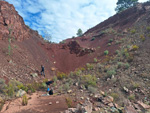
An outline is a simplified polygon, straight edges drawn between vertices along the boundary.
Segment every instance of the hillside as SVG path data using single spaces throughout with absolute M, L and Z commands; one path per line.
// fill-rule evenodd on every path
M 58 95 L 63 96 L 61 102 L 65 104 L 60 110 L 64 111 L 66 108 L 65 100 L 69 100 L 70 103 L 75 104 L 80 103 L 81 107 L 86 99 L 91 102 L 93 109 L 92 108 L 93 113 L 101 112 L 106 113 L 148 113 L 150 112 L 150 75 L 149 77 L 150 69 L 150 62 L 149 58 L 150 52 L 150 2 L 139 4 L 113 16 L 85 32 L 81 37 L 76 37 L 65 40 L 58 44 L 47 42 L 35 31 L 26 26 L 21 16 L 19 16 L 14 7 L 5 1 L 0 1 L 0 65 L 1 69 L 0 74 L 0 78 L 5 79 L 7 85 L 10 80 L 16 80 L 25 83 L 44 82 L 45 78 L 40 76 L 40 66 L 44 64 L 46 72 L 46 78 L 53 78 L 54 82 L 52 86 L 55 90 L 55 95 L 51 97 L 37 97 L 39 102 L 44 102 L 38 106 L 40 106 L 39 110 L 34 112 L 40 113 L 40 109 L 48 113 L 49 107 L 46 107 L 51 98 L 55 103 L 55 99 L 57 100 Z M 25 107 L 21 107 L 21 111 L 17 112 L 28 112 L 34 110 L 38 107 L 35 105 L 33 109 L 29 105 Z M 7 113 L 13 108 L 17 106 L 14 99 L 12 102 L 14 106 L 10 106 L 10 109 L 3 109 Z M 43 88 L 44 87 L 37 84 L 33 84 L 38 86 Z M 37 73 L 37 78 L 32 76 Z M 32 99 L 32 95 L 28 96 Z M 74 105 L 70 105 L 70 107 L 74 107 Z M 39 94 L 37 92 L 34 96 Z M 74 110 L 78 110 L 76 107 Z M 55 107 L 59 107 L 59 105 Z M 6 106 L 6 108 L 10 105 Z M 63 72 L 65 73 L 58 73 Z

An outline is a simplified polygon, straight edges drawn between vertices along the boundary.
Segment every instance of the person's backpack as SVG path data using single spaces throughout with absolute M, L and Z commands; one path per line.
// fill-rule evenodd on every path
M 49 95 L 53 95 L 53 91 L 52 88 L 49 92 Z
M 51 91 L 50 90 L 50 88 L 47 88 L 47 92 Z

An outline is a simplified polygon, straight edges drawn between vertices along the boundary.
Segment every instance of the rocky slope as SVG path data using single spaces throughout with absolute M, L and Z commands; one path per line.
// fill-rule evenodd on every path
M 1 46 L 1 64 L 2 70 L 0 73 L 1 76 L 5 78 L 9 78 L 17 76 L 21 78 L 24 77 L 25 79 L 30 77 L 30 73 L 35 73 L 36 71 L 40 71 L 40 65 L 43 64 L 46 69 L 46 76 L 49 78 L 55 74 L 59 71 L 64 72 L 69 72 L 86 65 L 86 63 L 94 63 L 94 58 L 98 59 L 99 62 L 103 62 L 105 58 L 104 51 L 109 50 L 109 56 L 113 56 L 116 50 L 119 49 L 120 43 L 119 43 L 122 39 L 123 36 L 120 34 L 125 34 L 130 27 L 137 23 L 144 18 L 147 20 L 143 20 L 149 22 L 149 18 L 144 16 L 149 14 L 149 3 L 141 4 L 127 10 L 122 13 L 117 14 L 111 17 L 105 21 L 88 30 L 83 36 L 65 40 L 64 42 L 60 44 L 46 43 L 37 32 L 30 29 L 24 24 L 23 20 L 14 9 L 13 5 L 8 4 L 7 2 L 1 1 L 0 20 L 1 26 L 0 33 L 1 33 L 0 37 L 1 41 L 0 40 Z M 11 37 L 11 44 L 12 51 L 11 49 L 12 54 L 10 56 L 8 45 L 9 47 L 9 38 Z
M 25 26 L 21 17 L 17 13 L 12 6 L 2 0 L 0 13 L 4 12 L 2 17 L 1 31 L 2 31 L 0 43 L 0 68 L 1 66 L 0 77 L 7 79 L 16 79 L 23 82 L 27 82 L 32 81 L 31 73 L 37 73 L 40 69 L 40 65 L 43 64 L 46 68 L 46 77 L 49 78 L 54 75 L 56 75 L 58 71 L 67 72 L 73 71 L 65 78 L 66 75 L 59 73 L 64 76 L 58 80 L 55 78 L 53 86 L 55 93 L 60 95 L 66 93 L 65 98 L 69 96 L 69 100 L 83 104 L 82 102 L 86 100 L 91 101 L 93 109 L 89 110 L 95 112 L 110 113 L 114 112 L 118 113 L 122 112 L 129 113 L 150 113 L 150 75 L 149 77 L 150 70 L 150 62 L 149 58 L 150 52 L 149 47 L 150 49 L 150 2 L 142 4 L 138 4 L 134 7 L 128 9 L 121 13 L 117 14 L 87 31 L 83 36 L 74 38 L 68 39 L 59 44 L 49 43 L 46 42 L 34 31 Z M 49 109 L 48 100 L 49 97 L 44 97 L 45 101 L 42 107 Z M 77 107 L 65 112 L 73 112 L 71 110 L 78 110 Z M 13 33 L 14 31 L 18 31 L 18 29 L 22 29 L 20 33 Z M 5 20 L 5 16 L 9 14 L 11 18 L 6 18 L 7 22 Z M 17 14 L 17 19 L 12 15 Z M 8 47 L 11 45 L 11 52 Z M 54 100 L 58 97 L 54 95 Z M 26 109 L 24 112 L 31 110 Z M 8 7 L 7 10 L 3 7 Z M 65 110 L 66 106 L 62 109 Z M 41 79 L 37 77 L 37 80 Z M 65 103 L 65 99 L 62 102 Z

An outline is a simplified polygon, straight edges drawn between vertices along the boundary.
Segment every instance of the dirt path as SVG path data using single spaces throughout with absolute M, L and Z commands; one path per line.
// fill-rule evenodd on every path
M 67 109 L 67 106 L 65 101 L 65 97 L 63 96 L 40 96 L 44 93 L 42 92 L 35 92 L 37 93 L 32 93 L 34 94 L 27 96 L 30 98 L 32 98 L 28 100 L 28 105 L 26 106 L 22 106 L 22 100 L 23 99 L 19 98 L 10 102 L 6 102 L 2 109 L 1 113 L 60 113 L 60 111 L 63 111 Z M 49 105 L 50 101 L 53 104 Z

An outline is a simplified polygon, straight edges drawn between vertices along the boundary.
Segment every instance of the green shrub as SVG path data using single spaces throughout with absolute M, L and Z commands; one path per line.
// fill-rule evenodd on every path
M 69 75 L 71 77 L 75 76 L 74 75 L 74 72 L 71 71 Z
M 71 98 L 67 97 L 66 99 L 66 103 L 68 107 L 68 108 L 72 108 L 73 107 L 73 103 Z
M 35 89 L 33 85 L 31 84 L 27 84 L 28 91 L 29 89 L 31 92 L 35 92 Z
M 26 91 L 27 93 L 28 89 L 28 88 L 22 84 L 20 84 L 17 86 L 19 90 L 20 89 L 21 89 Z
M 88 70 L 93 70 L 94 68 L 95 67 L 91 64 L 87 63 L 86 66 Z
M 111 76 L 116 74 L 116 73 L 115 69 L 110 69 L 112 70 L 108 70 L 107 73 L 107 74 L 110 78 Z
M 116 54 L 119 54 L 119 50 L 116 50 Z
M 23 95 L 22 100 L 22 105 L 25 106 L 28 104 L 28 99 L 26 95 Z
M 66 74 L 62 72 L 58 72 L 57 74 L 57 78 L 60 80 L 62 80 L 62 79 L 67 77 L 67 74 Z
M 98 61 L 95 57 L 94 60 L 95 63 Z
M 0 93 L 4 93 L 4 91 L 6 87 L 5 80 L 4 79 L 0 79 Z
M 58 91 L 60 93 L 62 93 L 63 90 L 63 86 L 59 86 Z
M 140 87 L 139 83 L 133 82 L 132 83 L 131 89 L 133 90 L 136 89 Z
M 48 82 L 48 79 L 46 78 L 44 79 L 43 80 L 44 83 Z
M 117 44 L 121 44 L 123 42 L 121 41 L 116 40 L 115 42 L 116 46 Z
M 138 49 L 139 47 L 137 45 L 133 45 L 132 47 L 132 51 L 133 49 L 134 51 Z
M 144 35 L 141 35 L 140 38 L 142 41 L 145 41 L 145 39 Z
M 129 53 L 127 52 L 124 53 L 124 54 L 127 59 L 129 57 Z
M 57 76 L 54 76 L 53 79 L 54 82 L 58 81 L 57 80 Z
M 111 46 L 111 43 L 108 43 L 108 46 Z
M 108 55 L 109 53 L 108 49 L 107 51 L 106 49 L 104 52 L 104 55 Z
M 71 88 L 70 87 L 69 83 L 65 83 L 67 84 L 64 84 L 63 88 L 66 92 L 67 91 Z
M 125 69 L 128 69 L 130 67 L 129 63 L 125 63 L 124 65 Z
M 109 43 L 112 43 L 113 41 L 113 39 L 109 39 Z
M 3 106 L 5 103 L 6 102 L 2 101 L 0 103 L 0 112 L 2 110 Z
M 82 71 L 78 69 L 79 70 L 75 71 L 75 75 L 78 76 L 82 73 Z
M 149 33 L 150 31 L 150 26 L 149 26 L 146 28 Z
M 95 39 L 95 37 L 92 37 L 91 41 L 94 41 Z
M 135 34 L 136 32 L 136 30 L 135 29 L 131 29 L 130 32 L 131 34 Z
M 13 90 L 15 90 L 12 84 L 10 83 L 9 82 L 7 89 L 7 95 L 11 97 L 13 97 L 15 93 L 15 91 Z
M 86 87 L 91 86 L 96 86 L 97 77 L 96 79 L 96 77 L 89 74 L 87 75 L 83 75 L 81 79 L 82 79 L 82 82 Z
M 119 68 L 123 67 L 123 63 L 121 62 L 119 62 L 117 63 L 118 67 Z
M 9 97 L 13 97 L 14 96 L 16 91 L 18 91 L 18 85 L 22 85 L 21 84 L 20 82 L 15 80 L 13 80 L 9 81 L 9 82 L 6 88 L 5 87 L 5 92 Z

